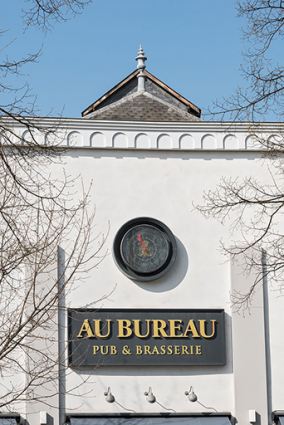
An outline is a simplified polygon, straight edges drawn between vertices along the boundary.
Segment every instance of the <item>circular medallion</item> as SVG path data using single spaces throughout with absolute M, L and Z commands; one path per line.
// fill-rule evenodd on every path
M 176 257 L 176 241 L 170 229 L 161 222 L 151 218 L 144 217 L 131 220 L 123 225 L 119 230 L 114 241 L 114 257 L 118 266 L 123 273 L 130 278 L 141 281 L 150 281 L 158 278 L 164 275 L 172 266 Z

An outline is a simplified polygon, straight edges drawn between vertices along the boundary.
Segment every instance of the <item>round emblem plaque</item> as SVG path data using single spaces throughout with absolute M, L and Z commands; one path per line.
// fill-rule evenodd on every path
M 177 249 L 175 237 L 167 226 L 161 222 L 155 219 L 146 217 L 142 217 L 133 219 L 124 224 L 117 233 L 114 241 L 113 252 L 116 263 L 120 270 L 128 277 L 132 279 L 145 282 L 157 279 L 164 275 L 173 265 L 176 257 Z

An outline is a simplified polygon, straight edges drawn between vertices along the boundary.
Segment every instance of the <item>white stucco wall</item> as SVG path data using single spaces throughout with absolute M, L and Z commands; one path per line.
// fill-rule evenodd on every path
M 79 120 L 72 120 L 62 132 L 67 145 L 76 145 L 66 152 L 64 160 L 66 173 L 72 177 L 81 176 L 86 190 L 92 184 L 90 191 L 90 209 L 96 208 L 94 235 L 110 232 L 100 255 L 105 256 L 101 263 L 89 273 L 88 277 L 77 285 L 68 296 L 67 305 L 77 309 L 97 300 L 96 308 L 224 308 L 226 315 L 226 325 L 227 365 L 220 367 L 102 367 L 95 370 L 70 370 L 67 376 L 66 410 L 87 413 L 105 413 L 124 412 L 120 405 L 106 403 L 103 393 L 109 386 L 118 403 L 137 412 L 158 412 L 164 410 L 156 403 L 152 405 L 146 402 L 144 394 L 151 386 L 159 403 L 178 412 L 200 412 L 206 410 L 201 404 L 189 402 L 184 392 L 193 386 L 200 402 L 219 411 L 228 411 L 236 415 L 236 393 L 232 344 L 238 343 L 232 335 L 230 294 L 231 284 L 231 265 L 220 249 L 220 238 L 229 245 L 232 238 L 227 227 L 212 219 L 205 220 L 203 216 L 192 207 L 202 202 L 203 191 L 214 190 L 222 176 L 240 178 L 251 175 L 264 182 L 269 179 L 268 165 L 261 160 L 261 154 L 253 144 L 246 125 L 227 126 L 216 123 L 158 124 L 100 122 Z M 159 280 L 148 283 L 133 282 L 119 271 L 112 258 L 112 245 L 116 232 L 127 221 L 138 216 L 150 216 L 163 222 L 174 232 L 178 245 L 178 256 L 175 264 L 168 274 Z M 274 408 L 282 408 L 284 392 L 282 384 L 284 372 L 281 355 L 284 345 L 279 336 L 281 332 L 282 301 L 274 293 L 269 295 L 272 392 Z M 253 395 L 254 386 L 266 385 L 267 370 L 263 371 L 258 382 L 249 382 L 249 366 L 244 361 L 244 370 L 240 367 L 241 373 L 248 376 L 248 384 Z M 270 134 L 277 134 L 278 126 L 270 124 L 265 130 Z M 62 168 L 55 166 L 51 171 L 53 176 L 60 175 Z M 78 194 L 82 190 L 79 178 L 75 183 Z M 244 332 L 244 338 L 254 338 L 254 335 Z M 99 246 L 100 237 L 94 243 L 94 251 Z M 252 397 L 251 406 L 245 408 L 256 409 Z M 263 416 L 261 424 L 269 423 Z

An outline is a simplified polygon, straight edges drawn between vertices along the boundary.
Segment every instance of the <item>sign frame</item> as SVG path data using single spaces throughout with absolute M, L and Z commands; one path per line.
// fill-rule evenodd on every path
M 126 309 L 90 309 L 80 308 L 76 309 L 68 308 L 68 365 L 72 368 L 92 368 L 98 366 L 226 366 L 225 314 L 224 309 Z

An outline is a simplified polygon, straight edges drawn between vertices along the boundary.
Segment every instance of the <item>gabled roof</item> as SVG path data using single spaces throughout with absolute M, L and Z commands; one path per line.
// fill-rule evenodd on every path
M 86 118 L 102 120 L 129 121 L 142 121 L 149 122 L 153 121 L 158 122 L 175 122 L 198 121 L 201 119 L 191 114 L 165 102 L 146 92 L 142 93 L 135 92 L 133 94 L 126 96 L 119 100 L 89 114 Z
M 137 91 L 139 70 L 135 70 L 123 80 L 97 100 L 82 112 L 83 117 L 92 119 L 109 120 L 138 121 L 196 121 L 200 119 L 201 111 L 198 107 L 165 84 L 147 71 L 143 71 L 146 81 L 144 93 Z

